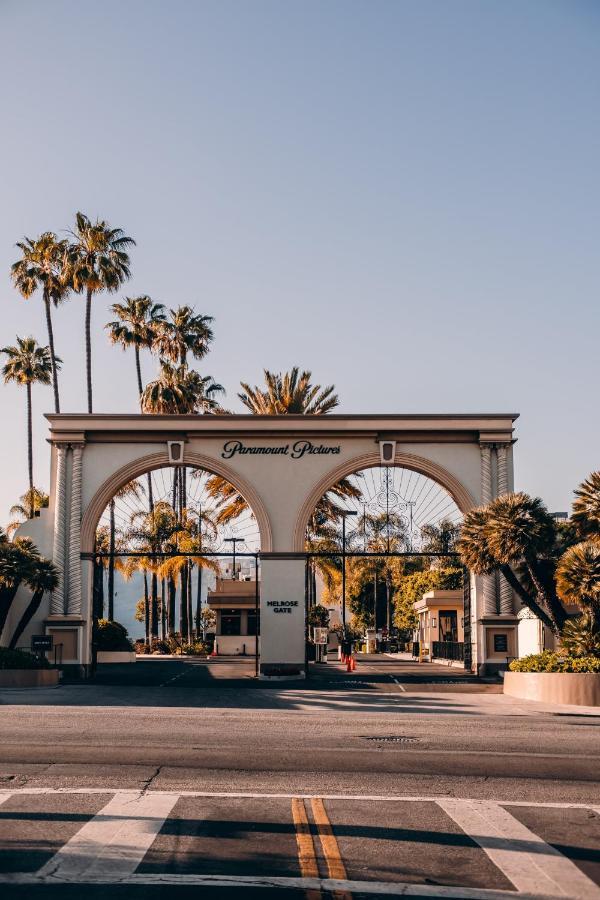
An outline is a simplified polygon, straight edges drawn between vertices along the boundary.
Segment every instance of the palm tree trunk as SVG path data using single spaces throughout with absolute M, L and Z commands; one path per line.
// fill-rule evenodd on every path
M 32 404 L 31 383 L 29 380 L 26 385 L 27 391 L 27 426 L 28 448 L 28 467 L 30 508 L 29 513 L 29 518 L 34 518 L 34 501 L 33 478 L 33 460 L 32 437 Z
M 187 568 L 188 572 L 187 585 L 187 601 L 188 629 L 190 637 L 190 642 L 193 638 L 193 630 L 194 622 L 192 596 L 192 576 L 193 564 L 188 561 Z
M 173 578 L 169 576 L 168 583 L 168 622 L 169 636 L 174 637 L 176 629 L 176 624 L 175 620 L 176 614 L 176 586 Z
M 93 410 L 92 405 L 92 396 L 91 343 L 91 307 L 93 292 L 88 287 L 86 297 L 85 326 L 85 343 L 86 365 L 87 398 L 88 406 L 88 413 L 91 414 Z
M 9 611 L 17 592 L 17 591 L 22 579 L 19 578 L 15 584 L 8 588 L 0 587 L 0 646 L 3 646 L 1 640 L 4 627 L 5 626 Z
M 151 631 L 151 636 L 153 641 L 158 639 L 158 581 L 156 572 L 152 572 L 151 579 L 151 617 L 150 621 Z
M 55 413 L 60 413 L 60 406 L 57 367 L 54 341 L 53 328 L 51 314 L 51 305 L 50 298 L 45 290 L 44 292 L 44 300 L 46 320 L 50 353 L 51 359 L 53 388 L 55 409 Z
M 137 380 L 138 384 L 138 394 L 140 398 L 143 390 L 141 371 L 140 358 L 139 347 L 136 343 L 134 346 Z
M 525 606 L 531 610 L 537 618 L 538 618 L 554 632 L 555 624 L 546 612 L 537 602 L 525 589 L 509 565 L 500 565 L 500 571 L 510 586 L 519 597 Z
M 161 621 L 161 636 L 164 641 L 166 639 L 167 635 L 166 614 L 167 616 L 166 603 L 165 580 L 163 577 L 161 580 L 161 613 L 160 617 Z
M 554 624 L 553 631 L 558 634 L 562 629 L 568 617 L 562 605 L 557 597 L 553 597 L 550 592 L 547 591 L 542 579 L 542 575 L 537 564 L 537 560 L 530 558 L 525 560 L 526 565 L 533 584 L 538 595 L 546 604 L 551 618 Z
M 44 592 L 42 588 L 37 588 L 33 593 L 32 597 L 28 605 L 24 611 L 18 624 L 17 625 L 9 644 L 9 649 L 15 649 L 18 641 L 29 623 L 39 608 Z
M 188 605 L 187 602 L 187 567 L 185 566 L 181 569 L 180 582 L 180 631 L 182 642 L 189 639 Z
M 114 621 L 114 581 L 115 559 L 115 502 L 113 497 L 109 504 L 110 525 L 109 534 L 109 554 L 108 577 L 108 616 L 109 620 Z
M 146 645 L 150 645 L 150 615 L 149 596 L 147 572 L 145 568 L 143 571 L 144 593 L 144 611 L 145 633 L 145 641 Z

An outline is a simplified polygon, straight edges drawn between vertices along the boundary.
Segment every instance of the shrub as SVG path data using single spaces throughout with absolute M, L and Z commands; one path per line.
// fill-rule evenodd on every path
M 600 633 L 595 630 L 593 621 L 587 612 L 567 621 L 564 626 L 561 633 L 561 647 L 568 654 L 576 657 L 589 656 L 595 656 L 600 657 Z
M 575 657 L 562 653 L 548 650 L 538 654 L 534 654 L 512 661 L 509 666 L 510 671 L 521 672 L 541 672 L 545 673 L 552 672 L 581 673 L 600 673 L 600 658 L 592 656 Z
M 133 649 L 133 646 L 127 635 L 127 630 L 120 623 L 104 619 L 100 619 L 97 624 L 96 633 L 96 641 L 97 649 L 101 651 L 129 651 Z
M 17 650 L 13 650 L 6 648 L 0 648 L 0 670 L 7 669 L 34 669 L 49 668 L 48 660 L 42 656 L 39 657 L 26 651 Z

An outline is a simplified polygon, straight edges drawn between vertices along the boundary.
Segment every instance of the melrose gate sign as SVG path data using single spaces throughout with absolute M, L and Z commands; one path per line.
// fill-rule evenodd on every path
M 96 526 L 108 504 L 120 487 L 150 471 L 172 465 L 188 465 L 220 476 L 232 484 L 252 509 L 260 534 L 260 675 L 303 674 L 305 653 L 306 528 L 318 501 L 336 481 L 372 466 L 400 466 L 431 478 L 449 493 L 462 513 L 513 488 L 513 427 L 516 414 L 473 414 L 278 416 L 227 415 L 221 416 L 88 415 L 50 414 L 51 474 L 49 507 L 21 527 L 18 535 L 31 537 L 42 554 L 52 559 L 60 572 L 60 587 L 45 599 L 22 639 L 27 642 L 32 634 L 47 634 L 63 645 L 63 661 L 89 668 L 91 661 L 93 566 Z M 470 625 L 473 661 L 480 669 L 495 666 L 516 654 L 517 605 L 508 584 L 494 576 L 470 577 L 471 612 Z M 30 598 L 24 590 L 12 606 L 8 628 L 12 627 Z

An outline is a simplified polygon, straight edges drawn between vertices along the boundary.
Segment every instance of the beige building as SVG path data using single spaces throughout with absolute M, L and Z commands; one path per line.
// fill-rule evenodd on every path
M 20 528 L 19 535 L 31 537 L 42 554 L 52 559 L 60 572 L 60 587 L 45 599 L 23 638 L 46 632 L 60 636 L 70 661 L 87 671 L 91 663 L 92 609 L 95 533 L 104 509 L 120 487 L 150 471 L 167 466 L 191 466 L 223 477 L 237 489 L 251 507 L 260 533 L 260 599 L 261 621 L 260 673 L 264 677 L 283 675 L 303 677 L 305 661 L 306 527 L 320 497 L 340 479 L 373 466 L 397 466 L 429 477 L 446 491 L 462 513 L 513 489 L 513 414 L 262 416 L 49 414 L 51 454 L 50 506 Z M 508 653 L 517 654 L 517 613 L 520 607 L 507 583 L 502 578 L 470 576 L 466 584 L 464 618 L 465 665 L 481 670 L 497 667 L 506 652 L 500 649 L 505 634 Z M 29 597 L 24 589 L 13 603 L 7 628 L 13 627 Z M 221 609 L 240 609 L 240 632 L 248 626 L 247 607 L 234 603 Z M 222 635 L 240 647 L 250 635 Z
M 418 621 L 415 637 L 423 651 L 427 651 L 430 659 L 440 658 L 451 661 L 462 662 L 464 658 L 464 602 L 462 590 L 430 590 L 413 604 Z

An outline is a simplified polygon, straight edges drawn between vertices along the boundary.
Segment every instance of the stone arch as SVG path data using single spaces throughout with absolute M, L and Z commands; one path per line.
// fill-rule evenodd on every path
M 301 508 L 296 521 L 293 538 L 293 551 L 300 552 L 304 551 L 306 529 L 311 515 L 318 501 L 323 495 L 336 481 L 369 467 L 382 466 L 379 450 L 354 457 L 341 464 L 320 479 L 311 490 Z M 392 465 L 413 470 L 434 480 L 449 493 L 463 514 L 475 506 L 476 502 L 470 491 L 452 474 L 440 464 L 421 456 L 398 450 Z
M 82 520 L 81 531 L 81 553 L 93 553 L 96 529 L 101 516 L 107 504 L 121 486 L 138 477 L 156 469 L 170 465 L 166 451 L 140 457 L 126 464 L 110 475 L 98 489 L 88 505 Z M 224 478 L 236 488 L 248 503 L 256 517 L 263 552 L 269 552 L 272 548 L 272 532 L 269 518 L 261 498 L 252 486 L 236 472 L 220 461 L 204 455 L 186 450 L 181 465 L 197 467 Z

